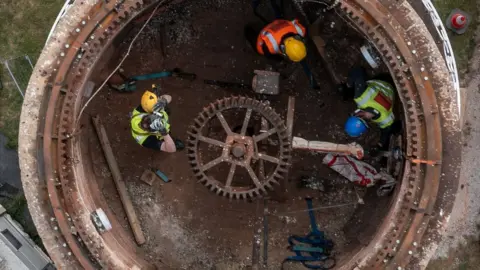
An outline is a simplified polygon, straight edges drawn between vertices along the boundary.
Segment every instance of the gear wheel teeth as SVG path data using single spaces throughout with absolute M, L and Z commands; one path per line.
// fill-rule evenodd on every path
M 197 134 L 194 130 L 189 130 L 191 131 L 187 131 L 187 136 L 188 134 L 189 138 L 192 138 L 196 140 L 197 136 L 198 132 Z
M 205 186 L 218 195 L 232 199 L 241 199 L 245 200 L 256 197 L 263 196 L 268 193 L 268 190 L 272 190 L 274 185 L 278 185 L 278 182 L 288 170 L 288 163 L 290 159 L 291 147 L 288 137 L 284 120 L 267 104 L 258 100 L 243 96 L 233 96 L 220 99 L 204 107 L 201 113 L 195 118 L 188 131 L 187 148 L 187 156 L 194 172 L 196 178 Z M 216 118 L 217 113 L 227 110 L 239 109 L 244 113 L 245 109 L 249 109 L 263 116 L 271 125 L 277 129 L 276 135 L 278 136 L 280 156 L 278 158 L 280 162 L 270 175 L 270 177 L 264 180 L 262 186 L 256 186 L 246 191 L 243 186 L 240 192 L 234 188 L 230 189 L 224 189 L 223 185 L 216 181 L 211 180 L 207 174 L 207 172 L 202 170 L 201 164 L 205 164 L 198 153 L 198 135 L 203 134 L 202 131 L 209 121 Z
M 239 104 L 241 105 L 245 105 L 247 98 L 245 97 L 240 97 L 239 100 Z
M 265 185 L 268 189 L 269 190 L 273 190 L 273 186 L 272 186 L 271 182 L 267 182 Z
M 199 118 L 195 118 L 194 120 L 195 124 L 194 122 L 195 126 L 195 128 L 201 127 L 202 126 L 202 122 Z
M 235 106 L 240 106 L 241 102 L 240 103 L 240 98 L 238 97 L 232 97 L 232 105 Z

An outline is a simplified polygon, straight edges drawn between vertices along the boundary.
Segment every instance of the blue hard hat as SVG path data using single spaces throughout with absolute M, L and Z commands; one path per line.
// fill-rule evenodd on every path
M 345 124 L 345 132 L 351 137 L 358 137 L 362 135 L 367 131 L 368 127 L 367 123 L 362 119 L 358 117 L 355 116 L 350 116 Z

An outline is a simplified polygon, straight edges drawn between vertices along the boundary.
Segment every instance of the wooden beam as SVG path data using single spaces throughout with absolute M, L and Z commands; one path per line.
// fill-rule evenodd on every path
M 295 97 L 293 96 L 289 96 L 288 100 L 288 104 L 286 121 L 287 129 L 287 133 L 289 137 L 290 142 L 292 142 L 293 134 L 294 115 L 295 111 Z
M 293 134 L 294 117 L 295 109 L 295 97 L 293 96 L 289 96 L 288 101 L 287 115 L 286 119 L 287 133 L 288 134 L 290 143 L 292 144 Z M 283 198 L 283 201 L 286 201 L 288 197 L 287 192 L 288 194 L 287 188 L 289 177 L 289 173 L 288 171 L 290 171 L 291 167 L 290 166 L 287 172 L 284 177 L 280 181 L 280 188 L 279 186 L 281 196 L 279 197 Z
M 131 200 L 128 194 L 126 186 L 124 181 L 120 173 L 117 162 L 115 158 L 106 132 L 103 126 L 100 121 L 99 116 L 93 116 L 92 119 L 94 125 L 104 153 L 106 159 L 110 169 L 117 189 L 119 193 L 120 197 L 122 203 L 132 230 L 137 244 L 141 245 L 145 243 L 145 239 Z
M 308 32 L 311 39 L 315 45 L 319 53 L 321 62 L 328 74 L 331 80 L 334 85 L 338 85 L 342 82 L 341 81 L 335 72 L 327 57 L 325 48 L 326 44 L 324 40 L 319 36 L 320 30 L 319 30 L 321 26 L 320 23 L 320 18 L 312 24 L 309 28 Z

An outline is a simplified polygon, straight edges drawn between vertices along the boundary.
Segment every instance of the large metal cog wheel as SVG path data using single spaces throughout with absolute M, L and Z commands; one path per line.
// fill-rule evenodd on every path
M 206 107 L 196 118 L 188 133 L 187 147 L 188 157 L 195 175 L 199 181 L 218 194 L 231 198 L 240 199 L 253 198 L 267 193 L 267 189 L 273 189 L 273 185 L 286 176 L 288 170 L 291 154 L 291 145 L 285 124 L 281 117 L 267 104 L 247 97 L 229 97 L 217 101 Z M 238 109 L 247 110 L 239 133 L 235 133 L 223 115 L 225 111 Z M 223 141 L 211 138 L 202 133 L 207 124 L 216 118 L 218 119 L 226 133 L 226 137 Z M 259 143 L 276 134 L 278 138 L 278 156 L 272 156 L 259 151 Z M 253 113 L 260 116 L 268 122 L 268 130 L 260 131 L 256 134 L 247 134 L 247 129 Z M 221 148 L 221 155 L 205 163 L 202 159 L 199 149 L 200 142 Z M 221 163 L 228 163 L 230 168 L 226 179 L 217 179 L 207 171 Z M 238 167 L 244 167 L 252 182 L 248 185 L 239 185 L 235 183 L 235 173 Z M 274 169 L 267 175 L 260 175 L 251 167 L 258 162 L 266 162 L 274 165 Z

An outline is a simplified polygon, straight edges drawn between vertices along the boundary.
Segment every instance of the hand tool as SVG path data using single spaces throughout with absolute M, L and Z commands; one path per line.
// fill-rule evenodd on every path
M 288 238 L 289 247 L 296 255 L 287 257 L 282 264 L 288 261 L 301 262 L 306 268 L 313 269 L 331 269 L 335 266 L 336 262 L 334 258 L 331 254 L 334 244 L 331 240 L 325 238 L 324 232 L 319 230 L 315 218 L 313 208 L 312 199 L 308 198 L 306 200 L 310 222 L 311 232 L 304 237 L 293 235 Z
M 304 60 L 300 62 L 300 63 L 302 67 L 310 82 L 310 87 L 313 89 L 319 89 L 319 87 L 308 64 L 306 60 Z
M 159 177 L 166 183 L 170 182 L 171 181 L 164 173 L 159 170 L 157 170 L 156 169 L 155 174 Z

